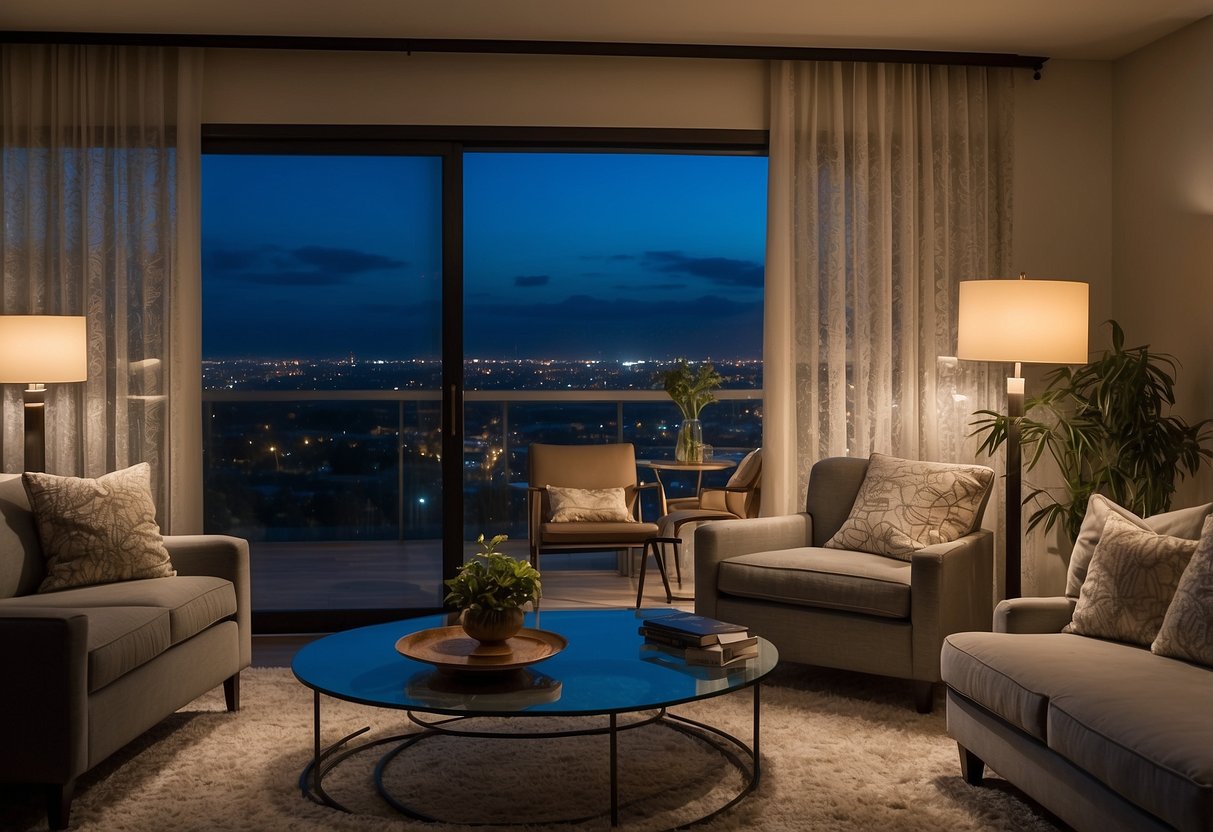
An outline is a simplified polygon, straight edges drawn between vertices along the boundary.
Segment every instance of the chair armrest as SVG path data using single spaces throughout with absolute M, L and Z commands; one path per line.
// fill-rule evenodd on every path
M 249 546 L 245 539 L 224 535 L 170 535 L 164 537 L 164 544 L 169 553 L 173 567 L 180 576 L 213 576 L 231 581 L 235 589 L 237 604 L 236 620 L 240 633 L 240 658 L 242 667 L 248 666 L 251 661 L 251 580 Z
M 1063 596 L 1059 597 L 1029 597 L 1003 600 L 996 607 L 993 618 L 993 632 L 1010 633 L 1056 633 L 1061 631 L 1071 620 L 1076 600 Z
M 940 653 L 944 638 L 951 633 L 967 631 L 989 631 L 991 627 L 993 598 L 993 534 L 988 530 L 980 530 L 953 541 L 926 547 L 913 553 L 911 560 L 911 613 L 914 679 L 940 681 Z
M 659 482 L 639 482 L 636 486 L 637 496 L 636 494 L 634 516 L 638 522 L 643 522 L 643 514 L 642 503 L 639 492 L 647 490 L 657 490 L 663 493 L 663 488 Z
M 88 623 L 86 616 L 72 609 L 20 607 L 6 610 L 0 602 L 0 667 L 5 668 L 7 684 L 0 685 L 0 733 L 9 752 L 0 756 L 0 780 L 37 783 L 66 783 L 87 769 L 88 660 L 87 655 Z
M 750 553 L 812 546 L 812 517 L 806 513 L 783 516 L 716 521 L 699 526 L 695 531 L 694 543 L 695 565 L 695 609 L 698 614 L 715 618 L 718 595 L 717 586 L 719 563 L 728 558 Z

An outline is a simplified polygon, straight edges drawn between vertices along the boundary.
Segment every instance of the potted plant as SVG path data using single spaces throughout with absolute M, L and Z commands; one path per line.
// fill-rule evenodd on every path
M 1178 477 L 1195 474 L 1201 465 L 1213 458 L 1213 452 L 1203 446 L 1213 435 L 1210 418 L 1191 425 L 1178 416 L 1163 414 L 1174 402 L 1174 374 L 1178 364 L 1172 355 L 1150 351 L 1148 346 L 1124 348 L 1124 332 L 1116 321 L 1111 321 L 1113 349 L 1079 368 L 1063 367 L 1049 373 L 1046 392 L 1025 400 L 1025 415 L 1019 420 L 1027 470 L 1033 470 L 1047 452 L 1055 462 L 1064 481 L 1064 499 L 1059 499 L 1045 489 L 1035 488 L 1022 500 L 1024 505 L 1034 502 L 1042 504 L 1029 518 L 1029 531 L 1042 523 L 1047 532 L 1059 521 L 1072 542 L 1078 536 L 1090 494 L 1099 493 L 1143 517 L 1168 510 Z M 992 455 L 1007 439 L 1008 416 L 984 409 L 976 414 L 974 435 L 984 437 L 979 450 Z
M 525 560 L 519 560 L 497 551 L 497 546 L 509 538 L 505 535 L 498 535 L 486 542 L 482 533 L 476 541 L 482 549 L 463 565 L 455 577 L 444 582 L 448 589 L 445 602 L 462 610 L 461 625 L 470 637 L 485 643 L 503 642 L 518 632 L 523 624 L 523 605 L 537 603 L 541 596 L 540 573 Z
M 721 386 L 723 379 L 710 361 L 701 363 L 696 371 L 685 358 L 679 358 L 673 368 L 661 374 L 661 379 L 664 389 L 679 409 L 683 418 L 676 441 L 675 458 L 677 462 L 703 462 L 702 428 L 699 417 L 703 407 L 717 400 L 714 391 Z

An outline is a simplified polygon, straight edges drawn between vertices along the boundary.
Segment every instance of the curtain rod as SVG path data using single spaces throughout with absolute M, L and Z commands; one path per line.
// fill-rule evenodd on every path
M 0 42 L 21 43 L 55 43 L 89 45 L 121 45 L 333 51 L 347 51 L 515 54 L 813 61 L 853 61 L 1001 67 L 1032 69 L 1038 79 L 1047 57 L 999 53 L 743 45 L 575 41 L 301 36 L 20 31 L 0 31 Z

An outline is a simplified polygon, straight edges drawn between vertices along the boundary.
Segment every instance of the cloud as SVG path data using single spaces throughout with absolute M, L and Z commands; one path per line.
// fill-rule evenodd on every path
M 640 289 L 646 291 L 679 290 L 683 290 L 687 288 L 688 283 L 678 283 L 670 282 L 666 283 L 636 284 L 634 283 L 626 284 L 615 284 L 613 288 L 623 290 L 635 290 Z
M 367 273 L 407 267 L 409 262 L 374 253 L 347 248 L 308 246 L 290 248 L 274 245 L 264 245 L 250 248 L 207 248 L 203 253 L 203 269 L 206 280 L 223 279 L 263 285 L 282 286 L 327 286 L 348 284 L 356 277 Z
M 645 251 L 643 257 L 643 263 L 646 267 L 662 273 L 688 275 L 703 278 L 717 285 L 762 288 L 764 281 L 764 267 L 760 262 L 718 257 L 693 257 L 678 251 Z
M 519 275 L 514 277 L 514 285 L 517 287 L 534 287 L 545 286 L 550 283 L 550 275 L 542 274 L 544 275 Z

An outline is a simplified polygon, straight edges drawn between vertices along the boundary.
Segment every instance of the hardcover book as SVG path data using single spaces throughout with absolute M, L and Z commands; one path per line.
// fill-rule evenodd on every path
M 748 634 L 748 629 L 744 626 L 721 621 L 687 612 L 675 612 L 669 614 L 644 619 L 643 628 L 653 633 L 667 632 L 684 636 L 697 638 L 699 644 L 705 645 L 719 642 L 719 636 L 723 634 Z

